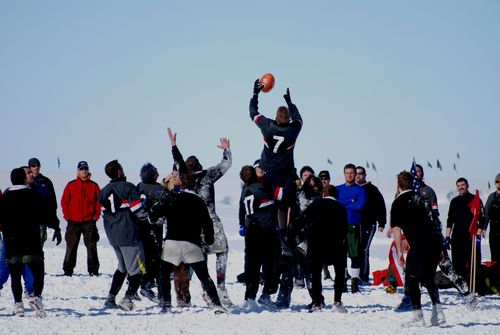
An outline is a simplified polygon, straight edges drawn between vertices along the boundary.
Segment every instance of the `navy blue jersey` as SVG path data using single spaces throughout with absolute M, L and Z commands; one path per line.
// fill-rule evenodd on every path
M 280 125 L 274 120 L 268 118 L 258 112 L 258 100 L 256 95 L 250 101 L 250 116 L 253 121 L 260 129 L 264 140 L 264 147 L 261 156 L 261 167 L 268 172 L 281 171 L 286 172 L 293 171 L 295 167 L 294 160 L 294 149 L 296 141 L 302 127 L 302 119 L 296 105 L 291 102 L 288 106 L 290 112 L 291 120 L 289 124 Z
M 243 187 L 241 195 L 239 213 L 240 221 L 240 225 L 248 226 L 255 223 L 260 225 L 263 228 L 275 228 L 277 225 L 277 215 L 272 193 L 268 192 L 262 183 L 257 182 Z

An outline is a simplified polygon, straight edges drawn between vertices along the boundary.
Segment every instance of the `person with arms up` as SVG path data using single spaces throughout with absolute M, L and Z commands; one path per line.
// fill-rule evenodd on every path
M 81 236 L 83 235 L 84 243 L 87 249 L 87 269 L 90 276 L 99 276 L 99 262 L 97 250 L 97 243 L 99 239 L 98 230 L 96 226 L 96 222 L 99 218 L 101 213 L 101 206 L 99 202 L 99 195 L 100 189 L 97 183 L 91 180 L 91 175 L 87 161 L 80 161 L 77 165 L 77 177 L 66 185 L 61 200 L 61 204 L 63 215 L 68 224 L 65 235 L 66 247 L 66 252 L 63 265 L 64 276 L 72 276 L 76 264 L 78 247 Z

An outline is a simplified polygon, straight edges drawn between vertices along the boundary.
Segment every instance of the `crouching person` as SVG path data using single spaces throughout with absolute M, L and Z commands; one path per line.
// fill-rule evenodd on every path
M 139 220 L 147 220 L 147 213 L 142 207 L 140 196 L 135 186 L 127 181 L 122 167 L 116 159 L 105 165 L 105 173 L 112 181 L 101 190 L 99 200 L 103 209 L 103 220 L 105 231 L 109 241 L 115 252 L 118 259 L 118 267 L 113 276 L 111 287 L 105 306 L 111 308 L 119 307 L 124 310 L 133 310 L 133 299 L 137 292 L 141 283 L 142 275 L 145 271 L 144 262 L 144 253 L 139 231 Z M 116 297 L 128 275 L 129 285 L 124 297 L 118 305 L 116 302 Z
M 167 222 L 167 230 L 161 258 L 160 273 L 160 304 L 163 313 L 171 310 L 171 289 L 170 276 L 176 266 L 183 262 L 190 265 L 199 279 L 203 289 L 208 295 L 213 304 L 214 312 L 219 313 L 226 311 L 222 306 L 214 283 L 210 277 L 204 255 L 201 248 L 202 240 L 209 245 L 214 243 L 214 233 L 213 224 L 204 201 L 192 191 L 195 185 L 196 179 L 195 174 L 184 174 L 181 181 L 178 176 L 173 176 L 175 184 L 182 185 L 183 189 L 177 192 L 170 192 L 160 201 L 153 205 L 149 213 L 150 221 L 155 222 L 160 217 L 165 217 Z
M 34 296 L 29 298 L 29 304 L 36 313 L 37 318 L 46 316 L 42 303 L 42 294 L 44 283 L 44 257 L 40 235 L 40 222 L 47 222 L 49 215 L 44 200 L 33 190 L 26 186 L 26 174 L 23 168 L 17 168 L 11 171 L 11 181 L 13 186 L 8 189 L 0 199 L 0 224 L 5 242 L 5 253 L 11 277 L 11 286 L 14 299 L 14 315 L 24 316 L 24 308 L 22 298 L 22 292 L 21 277 L 24 264 L 28 265 L 33 275 Z

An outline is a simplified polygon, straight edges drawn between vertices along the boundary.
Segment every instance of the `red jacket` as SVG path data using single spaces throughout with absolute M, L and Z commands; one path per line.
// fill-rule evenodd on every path
M 101 206 L 99 200 L 100 189 L 97 183 L 91 180 L 90 181 L 90 176 L 84 180 L 78 177 L 74 180 L 69 182 L 65 188 L 63 194 L 61 201 L 62 212 L 65 220 L 75 222 L 83 222 L 93 220 L 97 221 L 99 219 L 101 211 Z

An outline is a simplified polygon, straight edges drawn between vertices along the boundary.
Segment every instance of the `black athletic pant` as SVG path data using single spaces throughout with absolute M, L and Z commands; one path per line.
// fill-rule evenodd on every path
M 371 243 L 377 228 L 376 224 L 366 224 L 362 223 L 360 226 L 360 247 L 361 251 L 360 264 L 360 279 L 368 283 L 370 274 L 369 253 Z
M 221 306 L 221 303 L 217 291 L 216 287 L 209 275 L 207 265 L 205 261 L 199 261 L 201 262 L 193 263 L 189 264 L 199 279 L 201 283 L 202 288 L 208 295 L 213 304 L 217 306 Z M 160 270 L 160 293 L 166 305 L 171 305 L 171 287 L 170 276 L 174 269 L 174 265 L 165 261 L 161 261 Z
M 245 300 L 250 299 L 255 299 L 258 291 L 260 280 L 260 270 L 262 266 L 265 269 L 264 274 L 264 287 L 262 293 L 267 294 L 275 294 L 278 288 L 278 278 L 279 276 L 278 265 L 280 250 L 280 243 L 275 227 L 262 229 L 259 224 L 252 224 L 246 229 L 245 240 L 245 267 L 246 283 Z
M 89 274 L 98 274 L 99 268 L 99 261 L 97 251 L 97 244 L 99 237 L 95 221 L 77 222 L 68 221 L 68 224 L 65 235 L 66 247 L 66 252 L 63 265 L 63 271 L 66 273 L 72 274 L 76 264 L 78 247 L 81 235 L 83 235 L 84 243 L 87 249 L 87 267 Z
M 22 285 L 21 280 L 23 268 L 23 264 L 21 263 L 12 264 L 8 264 L 11 277 L 11 287 L 15 302 L 22 302 Z M 44 284 L 44 277 L 45 273 L 43 261 L 38 261 L 32 262 L 26 264 L 32 272 L 34 280 L 33 286 L 34 288 L 34 295 L 38 297 L 42 295 Z
M 421 300 L 420 283 L 424 284 L 427 290 L 433 305 L 440 302 L 438 288 L 434 280 L 434 276 L 427 278 L 422 281 L 418 280 L 415 276 L 409 274 L 405 274 L 405 281 L 408 286 L 408 291 L 411 303 L 414 310 L 421 310 Z
M 162 227 L 160 226 L 149 225 L 144 228 L 142 239 L 144 251 L 146 272 L 142 277 L 141 288 L 150 288 L 154 285 L 155 281 L 159 283 L 159 269 L 160 265 L 161 243 L 162 240 L 161 235 L 161 230 L 155 229 L 158 228 L 162 229 Z

